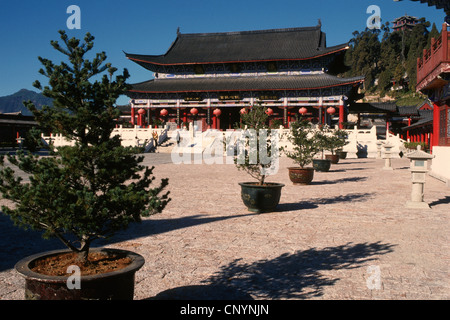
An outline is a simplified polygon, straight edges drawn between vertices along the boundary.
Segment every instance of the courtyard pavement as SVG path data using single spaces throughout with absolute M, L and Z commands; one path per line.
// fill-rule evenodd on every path
M 330 172 L 315 172 L 314 182 L 308 186 L 295 186 L 289 180 L 286 168 L 293 165 L 290 159 L 281 157 L 279 172 L 267 181 L 284 183 L 280 204 L 275 212 L 258 214 L 248 212 L 241 200 L 239 182 L 251 181 L 251 177 L 231 164 L 172 164 L 170 154 L 145 154 L 144 164 L 155 165 L 156 180 L 167 177 L 172 200 L 163 213 L 149 217 L 101 245 L 132 250 L 144 256 L 146 263 L 136 274 L 135 299 L 328 299 L 365 299 L 402 300 L 406 299 L 445 300 L 450 298 L 449 241 L 450 187 L 427 175 L 424 200 L 432 206 L 430 210 L 404 208 L 410 198 L 411 187 L 408 159 L 393 159 L 393 171 L 382 170 L 385 161 L 374 159 L 345 159 L 332 166 Z M 15 263 L 23 257 L 34 253 L 62 247 L 57 240 L 42 240 L 36 232 L 19 230 L 4 215 L 0 215 L 0 299 L 19 300 L 24 298 L 24 280 L 13 269 Z

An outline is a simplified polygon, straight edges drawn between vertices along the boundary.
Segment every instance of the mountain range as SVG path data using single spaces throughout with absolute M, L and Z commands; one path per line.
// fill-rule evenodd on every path
M 0 113 L 11 113 L 22 112 L 23 115 L 32 115 L 30 111 L 29 111 L 22 102 L 30 100 L 35 104 L 38 109 L 45 105 L 52 106 L 52 99 L 46 97 L 39 93 L 26 89 L 22 89 L 17 92 L 11 95 L 0 97 Z

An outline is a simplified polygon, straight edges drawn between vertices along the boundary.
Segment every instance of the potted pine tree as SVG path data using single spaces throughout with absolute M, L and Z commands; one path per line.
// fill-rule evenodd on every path
M 256 180 L 256 182 L 243 182 L 238 184 L 241 186 L 241 197 L 248 210 L 256 213 L 269 212 L 273 211 L 278 204 L 281 196 L 281 191 L 285 184 L 266 182 L 266 177 L 276 172 L 279 151 L 277 131 L 269 128 L 267 125 L 268 116 L 266 113 L 266 108 L 259 104 L 255 104 L 248 112 L 241 112 L 242 123 L 245 127 L 237 144 L 238 148 L 234 160 L 236 165 L 239 170 L 243 170 Z
M 330 144 L 331 139 L 330 138 L 324 130 L 325 129 L 321 128 L 317 130 L 315 135 L 316 139 L 316 145 L 321 155 L 321 159 L 313 159 L 313 167 L 316 171 L 323 172 L 328 172 L 331 166 L 331 160 L 325 158 L 324 151 L 328 149 Z
M 133 299 L 135 273 L 144 263 L 144 258 L 136 253 L 124 250 L 92 247 L 92 243 L 99 238 L 107 238 L 124 229 L 132 222 L 138 222 L 142 218 L 162 211 L 169 201 L 168 192 L 164 191 L 169 181 L 163 178 L 157 186 L 151 185 L 154 180 L 153 169 L 142 165 L 143 157 L 138 155 L 133 148 L 122 146 L 119 136 L 110 137 L 119 111 L 114 107 L 115 100 L 129 88 L 125 81 L 129 76 L 127 70 L 113 78 L 116 69 L 106 62 L 106 53 L 98 53 L 91 61 L 85 56 L 93 47 L 94 37 L 87 33 L 83 41 L 75 38 L 69 39 L 64 31 L 60 31 L 61 43 L 52 40 L 51 45 L 66 56 L 67 61 L 57 65 L 50 60 L 38 57 L 44 68 L 39 72 L 48 78 L 48 86 L 42 86 L 37 80 L 33 85 L 46 96 L 53 99 L 53 107 L 45 106 L 39 111 L 32 102 L 24 103 L 32 112 L 40 126 L 74 141 L 75 145 L 56 148 L 51 156 L 41 157 L 28 153 L 19 152 L 16 156 L 8 156 L 9 161 L 30 175 L 30 183 L 23 182 L 9 166 L 0 169 L 0 191 L 3 197 L 10 200 L 15 205 L 2 207 L 3 212 L 11 217 L 16 224 L 22 227 L 42 230 L 44 238 L 57 237 L 66 245 L 68 250 L 47 252 L 25 258 L 16 264 L 16 270 L 25 277 L 25 298 L 30 299 Z M 70 287 L 68 281 L 69 271 L 79 276 Z
M 296 185 L 306 185 L 312 182 L 314 175 L 314 167 L 305 167 L 312 162 L 315 155 L 319 150 L 318 149 L 315 132 L 311 127 L 308 121 L 301 121 L 291 122 L 290 129 L 287 139 L 291 144 L 291 148 L 282 147 L 282 151 L 297 164 L 300 166 L 296 167 L 288 167 L 289 177 L 292 182 Z
M 333 132 L 329 137 L 328 135 L 328 142 L 325 147 L 327 151 L 328 150 L 332 153 L 330 154 L 325 155 L 325 158 L 330 160 L 332 165 L 333 164 L 337 164 L 338 163 L 340 158 L 345 158 L 344 155 L 340 156 L 341 152 L 343 153 L 342 149 L 347 143 L 346 141 L 347 133 L 343 130 L 338 129 Z M 337 153 L 340 152 L 339 154 Z

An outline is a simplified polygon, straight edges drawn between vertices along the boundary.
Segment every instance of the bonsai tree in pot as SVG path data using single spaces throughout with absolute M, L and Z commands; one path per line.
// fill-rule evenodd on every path
M 238 146 L 234 161 L 238 169 L 244 171 L 256 180 L 256 182 L 247 182 L 239 183 L 241 187 L 241 196 L 244 203 L 250 211 L 258 213 L 274 211 L 279 202 L 282 188 L 285 184 L 265 182 L 266 177 L 272 174 L 278 170 L 277 166 L 279 153 L 277 130 L 269 129 L 267 124 L 268 116 L 266 113 L 266 108 L 259 104 L 255 104 L 248 112 L 242 112 L 241 117 L 242 123 L 245 127 L 240 138 L 237 141 Z
M 30 183 L 24 183 L 9 166 L 0 170 L 0 191 L 4 198 L 10 200 L 13 205 L 1 209 L 19 226 L 43 231 L 43 238 L 57 237 L 66 245 L 69 251 L 47 253 L 23 259 L 15 267 L 26 278 L 26 297 L 32 299 L 133 299 L 134 273 L 144 264 L 144 259 L 138 254 L 121 250 L 91 248 L 94 240 L 110 237 L 120 230 L 126 229 L 130 223 L 155 213 L 161 212 L 170 200 L 165 189 L 169 180 L 163 179 L 158 185 L 150 187 L 154 180 L 153 169 L 142 165 L 143 157 L 137 155 L 133 148 L 122 146 L 119 136 L 110 137 L 119 111 L 114 107 L 115 100 L 129 88 L 125 81 L 129 76 L 126 69 L 113 80 L 114 73 L 118 70 L 106 62 L 105 52 L 96 54 L 91 61 L 85 56 L 93 47 L 94 36 L 86 34 L 83 42 L 75 38 L 69 39 L 64 31 L 60 31 L 61 43 L 52 40 L 51 45 L 67 57 L 67 61 L 57 65 L 47 59 L 38 57 L 44 68 L 39 72 L 48 78 L 48 86 L 42 86 L 37 80 L 33 85 L 47 97 L 53 98 L 53 106 L 38 110 L 32 102 L 24 103 L 32 112 L 40 126 L 62 135 L 75 142 L 73 146 L 54 148 L 52 156 L 44 157 L 19 152 L 16 156 L 7 156 L 11 163 L 30 175 Z M 55 261 L 68 255 L 74 256 L 72 264 L 81 269 L 80 289 L 67 288 L 66 277 L 52 275 L 45 259 L 49 257 Z M 125 268 L 98 275 L 83 275 L 91 270 L 95 271 L 99 264 L 93 261 L 94 256 L 104 262 L 120 258 L 128 261 Z M 41 264 L 45 275 L 31 269 Z M 119 283 L 107 284 L 108 275 Z
M 337 129 L 329 136 L 328 137 L 328 142 L 326 145 L 326 150 L 330 151 L 332 153 L 330 154 L 325 156 L 326 158 L 330 160 L 332 164 L 334 164 L 338 163 L 340 158 L 345 156 L 341 156 L 337 153 L 348 143 L 346 142 L 347 134 L 344 130 Z
M 324 151 L 329 149 L 330 141 L 331 141 L 330 136 L 326 133 L 327 129 L 323 127 L 318 128 L 320 129 L 316 129 L 315 138 L 316 136 L 316 145 L 321 155 L 321 159 L 313 159 L 313 168 L 317 171 L 324 172 L 328 172 L 330 168 L 331 164 L 331 160 L 325 158 Z
M 288 150 L 287 146 L 281 148 L 284 153 L 296 163 L 299 167 L 288 167 L 290 180 L 295 184 L 307 185 L 312 182 L 314 174 L 314 167 L 305 167 L 312 162 L 314 157 L 319 150 L 317 144 L 315 131 L 311 127 L 310 123 L 305 120 L 290 123 L 290 131 L 287 137 L 292 146 L 291 150 Z

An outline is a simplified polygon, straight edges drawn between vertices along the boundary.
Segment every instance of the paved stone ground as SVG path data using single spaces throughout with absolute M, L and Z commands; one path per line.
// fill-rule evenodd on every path
M 234 165 L 171 164 L 170 154 L 146 154 L 144 162 L 148 165 L 154 164 L 157 178 L 168 177 L 172 200 L 164 212 L 153 216 L 119 234 L 106 245 L 135 251 L 145 256 L 146 264 L 136 275 L 135 299 L 429 299 L 450 299 L 449 254 L 449 227 L 450 189 L 437 180 L 427 176 L 424 200 L 432 206 L 430 210 L 406 209 L 404 205 L 411 195 L 409 164 L 408 159 L 393 159 L 393 171 L 382 170 L 384 160 L 368 159 L 346 159 L 335 165 L 326 173 L 316 172 L 313 184 L 306 186 L 294 186 L 289 180 L 286 167 L 293 165 L 290 159 L 281 158 L 279 173 L 268 180 L 284 183 L 281 200 L 276 212 L 256 214 L 247 211 L 240 198 L 239 182 L 252 180 L 243 172 L 239 172 Z M 21 231 L 10 223 L 7 217 L 0 216 L 0 299 L 23 300 L 23 280 L 13 269 L 14 264 L 22 257 L 33 253 L 62 247 L 58 241 L 42 241 L 37 233 Z

